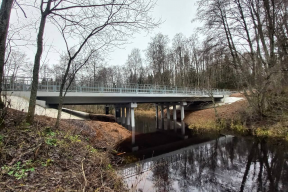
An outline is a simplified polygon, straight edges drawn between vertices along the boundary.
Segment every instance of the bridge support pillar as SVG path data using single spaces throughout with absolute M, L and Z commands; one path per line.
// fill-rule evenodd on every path
M 132 138 L 132 151 L 137 151 L 138 149 L 137 145 L 136 147 L 135 144 L 135 120 L 134 109 L 137 107 L 137 103 L 131 103 L 129 107 L 131 108 L 131 122 Z
M 158 126 L 158 106 L 159 105 L 155 104 L 156 114 L 156 129 L 160 128 Z
M 184 106 L 188 105 L 187 104 L 186 102 L 181 102 L 180 106 L 181 108 L 181 126 L 182 132 L 181 130 L 183 138 L 186 139 L 185 132 L 185 126 L 184 119 L 185 115 L 184 110 Z
M 170 127 L 170 113 L 169 104 L 167 104 L 167 110 L 166 108 L 167 116 L 167 128 L 169 131 Z
M 130 112 L 131 114 L 130 107 L 130 106 L 126 108 L 126 125 L 128 130 L 129 130 L 131 129 L 130 124 L 131 120 L 131 116 Z
M 109 106 L 106 105 L 105 108 L 105 114 L 108 115 L 109 115 Z
M 162 103 L 161 106 L 161 129 L 164 129 L 164 107 Z
M 124 127 L 125 125 L 125 108 L 126 107 L 122 106 L 122 115 L 121 113 L 122 117 L 122 122 L 121 122 Z
M 177 124 L 177 119 L 176 108 L 176 104 L 173 104 L 173 123 L 175 133 L 177 131 L 176 122 Z
M 114 109 L 115 107 L 115 122 L 119 123 L 119 118 L 121 123 L 121 108 L 118 107 L 120 106 L 115 105 Z
M 117 109 L 116 105 L 114 105 L 115 115 L 114 113 L 115 118 L 115 122 L 117 122 Z

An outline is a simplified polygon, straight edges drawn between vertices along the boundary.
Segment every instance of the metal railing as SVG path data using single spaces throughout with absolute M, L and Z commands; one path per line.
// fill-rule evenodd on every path
M 206 95 L 210 96 L 213 95 L 228 95 L 231 93 L 227 90 L 213 89 L 211 90 L 194 88 L 190 87 L 164 86 L 166 85 L 139 84 L 127 84 L 105 83 L 99 83 L 92 81 L 75 81 L 71 83 L 68 92 L 78 92 L 101 93 L 118 93 L 122 94 L 126 93 L 133 94 L 170 94 L 189 95 L 193 95 L 197 96 Z M 31 89 L 32 77 L 4 77 L 3 80 L 2 89 L 5 91 L 30 91 Z M 55 92 L 59 92 L 60 90 L 61 81 L 57 81 L 50 79 L 40 79 L 38 86 L 38 91 Z M 65 91 L 68 85 L 65 83 L 64 89 Z

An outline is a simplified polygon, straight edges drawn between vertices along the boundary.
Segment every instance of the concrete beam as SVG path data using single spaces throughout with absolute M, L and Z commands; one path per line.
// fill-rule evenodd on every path
M 121 93 L 122 94 L 116 93 L 99 93 L 77 92 L 68 92 L 66 96 L 63 105 L 88 105 L 97 104 L 101 105 L 108 104 L 117 104 L 140 103 L 176 103 L 182 101 L 186 102 L 203 101 L 213 101 L 209 95 L 196 95 L 174 94 L 149 94 L 141 93 L 137 94 Z M 46 101 L 46 105 L 58 105 L 59 101 L 59 92 L 37 91 L 37 99 Z M 28 99 L 30 98 L 30 91 L 7 91 L 8 95 L 20 96 L 24 97 Z M 224 97 L 224 95 L 212 95 L 216 99 L 220 99 Z

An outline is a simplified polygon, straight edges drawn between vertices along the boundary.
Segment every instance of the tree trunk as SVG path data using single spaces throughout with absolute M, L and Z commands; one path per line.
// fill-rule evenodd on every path
M 245 182 L 246 184 L 247 178 L 250 170 L 250 166 L 251 166 L 255 153 L 254 155 L 255 151 L 255 147 L 256 148 L 258 143 L 254 142 L 254 144 L 252 146 L 247 158 L 247 162 L 244 174 L 242 180 L 240 190 L 240 192 L 243 192 L 245 187 Z
M 3 0 L 1 5 L 0 16 L 0 108 L 1 110 L 4 106 L 4 104 L 1 97 L 2 87 L 3 69 L 4 69 L 5 59 L 6 42 L 8 31 L 9 23 L 11 12 L 12 7 L 14 0 Z
M 41 57 L 43 50 L 43 38 L 46 21 L 46 19 L 49 13 L 52 0 L 49 0 L 47 3 L 47 8 L 46 6 L 45 12 L 42 12 L 40 24 L 37 39 L 37 51 L 35 56 L 33 72 L 33 77 L 31 91 L 29 103 L 28 113 L 26 119 L 26 120 L 28 123 L 32 123 L 34 119 L 35 110 L 37 93 L 38 85 L 39 71 L 41 59 Z
M 65 95 L 66 97 L 67 89 L 70 87 L 71 83 L 73 80 L 70 82 L 68 88 L 66 88 L 64 95 L 63 97 L 63 92 L 65 85 L 67 79 L 71 64 L 73 60 L 76 56 L 74 57 L 69 59 L 65 73 L 62 79 L 61 85 L 60 85 L 59 102 L 58 109 L 58 113 L 55 126 L 57 128 L 59 127 L 61 116 L 63 104 L 64 99 Z
M 59 128 L 61 116 L 63 104 L 64 99 L 63 94 L 63 90 L 62 85 L 60 91 L 59 96 L 59 100 L 58 111 L 55 127 L 58 128 Z

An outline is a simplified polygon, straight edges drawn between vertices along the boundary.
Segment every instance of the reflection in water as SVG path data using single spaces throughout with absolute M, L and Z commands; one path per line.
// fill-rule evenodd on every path
M 135 125 L 136 133 L 148 133 L 155 132 L 157 131 L 156 126 L 156 119 L 150 116 L 141 116 L 136 115 L 135 118 Z
M 241 138 L 223 137 L 214 141 L 193 146 L 139 162 L 133 165 L 129 165 L 118 172 L 123 176 L 129 187 L 134 187 L 134 191 L 182 191 L 235 191 L 288 191 L 288 165 L 287 154 L 288 150 L 283 147 L 273 146 L 269 145 L 263 141 L 259 142 L 252 140 Z
M 148 133 L 152 133 L 157 131 L 157 126 L 159 130 L 160 129 L 165 130 L 170 129 L 174 129 L 174 126 L 178 127 L 177 128 L 177 129 L 181 129 L 181 124 L 179 123 L 175 123 L 175 125 L 173 120 L 167 121 L 167 119 L 163 119 L 159 118 L 156 122 L 156 118 L 155 117 L 147 116 L 136 115 L 135 118 L 135 126 L 136 132 L 137 134 Z

